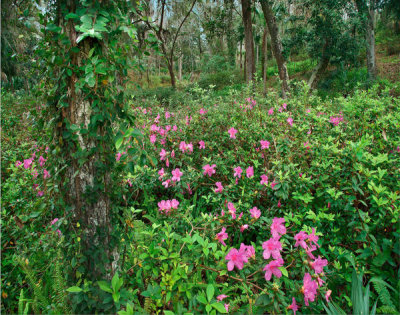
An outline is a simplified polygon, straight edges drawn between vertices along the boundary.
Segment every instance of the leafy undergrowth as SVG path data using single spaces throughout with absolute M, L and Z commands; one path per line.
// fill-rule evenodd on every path
M 115 141 L 119 151 L 116 158 L 126 171 L 123 181 L 132 212 L 126 219 L 136 227 L 131 238 L 136 240 L 129 258 L 129 285 L 140 290 L 141 296 L 134 303 L 155 311 L 161 308 L 181 313 L 186 311 L 199 312 L 221 311 L 213 294 L 220 296 L 228 311 L 283 313 L 294 299 L 302 313 L 321 313 L 326 299 L 332 299 L 347 310 L 351 306 L 350 285 L 353 266 L 370 278 L 379 277 L 382 287 L 393 288 L 392 297 L 381 297 L 382 292 L 373 291 L 380 312 L 395 312 L 399 306 L 395 299 L 398 293 L 399 251 L 397 247 L 399 207 L 400 123 L 399 100 L 392 98 L 387 90 L 378 92 L 377 87 L 367 92 L 358 90 L 353 97 L 322 101 L 317 96 L 308 96 L 307 91 L 291 98 L 284 103 L 273 96 L 249 98 L 235 93 L 225 99 L 211 99 L 187 103 L 187 107 L 174 112 L 165 108 L 143 104 L 134 107 L 138 129 L 123 128 Z
M 120 270 L 111 281 L 93 282 L 83 278 L 83 257 L 75 254 L 83 227 L 76 225 L 73 233 L 66 233 L 66 209 L 54 203 L 57 187 L 52 181 L 54 175 L 46 169 L 51 166 L 52 153 L 44 146 L 29 140 L 23 149 L 9 155 L 2 167 L 7 173 L 2 189 L 4 227 L 2 241 L 3 293 L 2 310 L 15 314 L 18 304 L 35 312 L 112 313 L 126 314 L 161 313 L 167 314 L 202 313 L 290 313 L 297 308 L 302 313 L 324 313 L 328 301 L 332 301 L 348 312 L 354 308 L 351 291 L 355 268 L 370 287 L 371 306 L 377 301 L 377 313 L 395 313 L 399 308 L 399 272 L 400 148 L 400 101 L 377 86 L 367 91 L 357 90 L 353 96 L 322 100 L 315 95 L 310 95 L 306 85 L 298 85 L 295 94 L 284 102 L 273 92 L 264 97 L 257 93 L 252 99 L 250 91 L 229 89 L 224 95 L 196 87 L 182 97 L 183 106 L 164 108 L 154 99 L 141 100 L 131 105 L 136 125 L 121 124 L 116 135 L 116 154 L 120 204 L 116 205 L 122 228 L 119 236 Z M 71 286 L 66 294 L 66 281 L 73 278 L 79 280 Z M 8 140 L 14 143 L 21 133 L 20 129 Z

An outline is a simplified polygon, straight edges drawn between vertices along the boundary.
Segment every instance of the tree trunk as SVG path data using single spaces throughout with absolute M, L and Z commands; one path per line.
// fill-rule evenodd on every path
M 167 65 L 170 76 L 171 85 L 175 90 L 176 86 L 176 81 L 174 72 L 173 63 L 173 59 L 169 59 L 171 60 L 167 60 Z
M 261 5 L 262 9 L 268 28 L 271 39 L 271 44 L 275 59 L 277 63 L 280 80 L 282 81 L 282 92 L 283 98 L 286 98 L 286 94 L 289 90 L 289 86 L 288 84 L 289 78 L 285 60 L 281 50 L 283 50 L 281 40 L 278 29 L 276 20 L 274 15 L 270 4 L 268 0 L 260 0 Z
M 320 60 L 317 66 L 314 70 L 308 82 L 308 84 L 311 90 L 314 90 L 317 86 L 322 76 L 326 70 L 329 64 L 330 58 L 327 56 L 323 55 Z
M 369 8 L 367 10 L 367 15 L 366 40 L 367 48 L 366 46 L 367 58 L 367 64 L 368 76 L 371 81 L 375 81 L 377 73 L 375 51 L 375 1 L 371 0 Z
M 110 214 L 111 205 L 109 193 L 110 193 L 111 180 L 109 168 L 98 168 L 99 161 L 105 161 L 108 155 L 112 153 L 113 147 L 111 143 L 105 143 L 90 135 L 92 133 L 81 133 L 81 130 L 90 130 L 92 114 L 92 100 L 90 96 L 84 93 L 82 89 L 77 90 L 75 85 L 79 79 L 74 71 L 67 81 L 67 97 L 68 107 L 61 106 L 61 124 L 57 131 L 58 139 L 63 139 L 62 156 L 66 158 L 67 166 L 63 179 L 65 201 L 71 208 L 73 219 L 81 222 L 84 229 L 83 242 L 83 249 L 86 254 L 88 271 L 94 279 L 104 276 L 104 269 L 112 268 L 108 261 L 113 253 L 110 247 L 110 236 L 112 229 L 110 221 Z M 98 40 L 86 38 L 76 45 L 77 35 L 73 19 L 69 19 L 64 25 L 64 30 L 74 47 L 79 47 L 79 53 L 71 52 L 71 59 L 70 64 L 75 70 L 84 66 L 89 52 L 95 45 Z M 65 135 L 70 134 L 72 125 L 79 127 L 76 133 L 76 142 Z M 105 136 L 107 123 L 97 128 L 97 133 L 101 139 Z M 67 5 L 70 13 L 76 11 L 75 1 L 70 0 Z M 93 150 L 101 147 L 101 150 Z M 81 152 L 86 152 L 83 156 Z
M 268 30 L 266 25 L 265 25 L 263 33 L 262 41 L 261 58 L 262 75 L 264 90 L 264 96 L 266 93 L 266 88 L 267 70 L 267 61 L 268 55 L 267 57 L 268 49 L 267 40 Z
M 255 70 L 255 60 L 254 43 L 252 29 L 251 6 L 251 0 L 241 0 L 242 8 L 242 13 L 244 28 L 245 37 L 245 41 L 246 59 L 245 58 L 246 66 L 246 82 L 249 83 L 254 80 Z
M 181 54 L 178 60 L 178 79 L 181 80 L 182 80 L 182 69 L 183 55 Z
M 244 68 L 243 67 L 242 58 L 242 40 L 240 43 L 239 57 L 240 69 Z
M 234 4 L 234 0 L 224 0 L 225 8 L 227 11 L 227 18 L 228 20 L 226 33 L 227 35 L 227 41 L 228 55 L 230 60 L 229 61 L 232 66 L 235 66 L 236 47 L 235 42 L 235 38 L 234 33 L 232 28 L 233 24 L 233 16 Z

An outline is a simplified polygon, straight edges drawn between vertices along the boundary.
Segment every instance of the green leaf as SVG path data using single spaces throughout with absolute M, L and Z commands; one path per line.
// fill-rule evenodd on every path
M 175 313 L 171 311 L 167 310 L 165 310 L 164 313 L 164 315 L 175 315 Z
M 69 292 L 73 293 L 77 293 L 82 291 L 84 290 L 77 286 L 73 286 L 71 287 L 70 287 L 66 290 Z
M 197 295 L 197 299 L 200 303 L 204 304 L 208 304 L 208 303 L 205 297 L 201 295 L 199 295 L 198 297 Z
M 213 285 L 211 284 L 210 283 L 207 287 L 206 291 L 207 295 L 207 298 L 210 303 L 214 295 L 215 290 Z
M 65 16 L 65 20 L 72 19 L 76 19 L 80 17 L 76 14 L 74 13 L 73 13 L 69 13 Z
M 224 313 L 228 313 L 227 312 L 223 304 L 221 303 L 214 303 L 210 305 L 218 311 L 218 312 L 222 313 L 226 314 Z
M 288 277 L 288 273 L 285 267 L 279 267 L 279 269 L 285 277 Z
M 106 292 L 112 293 L 112 290 L 107 282 L 103 281 L 99 281 L 97 282 L 101 290 L 105 291 Z

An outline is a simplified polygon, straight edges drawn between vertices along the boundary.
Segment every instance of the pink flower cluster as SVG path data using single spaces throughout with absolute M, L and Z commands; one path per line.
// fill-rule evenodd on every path
M 337 116 L 331 116 L 329 122 L 333 124 L 335 126 L 339 125 L 341 121 L 342 123 L 344 120 L 342 113 L 338 113 L 340 114 Z
M 179 203 L 180 202 L 175 199 L 171 199 L 173 200 L 162 200 L 159 202 L 158 203 L 159 212 L 167 215 L 169 214 L 171 210 L 176 209 L 174 210 L 178 209 Z
M 253 246 L 249 245 L 244 245 L 243 242 L 240 246 L 239 250 L 232 248 L 226 256 L 224 260 L 228 260 L 227 267 L 228 271 L 232 271 L 235 267 L 240 270 L 244 268 L 244 263 L 247 263 L 249 258 L 254 257 L 255 257 L 255 250 Z

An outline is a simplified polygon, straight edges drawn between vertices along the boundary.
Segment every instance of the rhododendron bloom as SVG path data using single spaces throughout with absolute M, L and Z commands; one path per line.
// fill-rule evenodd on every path
M 16 167 L 18 167 L 22 165 L 23 163 L 21 161 L 17 160 L 15 164 Z
M 293 124 L 293 120 L 290 116 L 287 120 L 287 121 L 291 127 Z
M 296 301 L 294 297 L 292 297 L 292 304 L 287 307 L 287 308 L 292 310 L 294 313 L 294 315 L 295 315 L 298 309 L 298 304 L 297 306 Z
M 224 304 L 224 305 L 226 312 L 229 312 L 229 304 Z
M 243 243 L 241 243 L 239 250 L 240 251 L 244 251 L 248 259 L 249 258 L 255 258 L 255 250 L 253 246 L 251 245 L 246 245 Z
M 312 243 L 316 245 L 318 247 L 320 247 L 318 243 L 317 243 L 319 238 L 320 237 L 315 234 L 315 228 L 312 228 L 312 233 L 308 235 L 308 240 Z M 329 209 L 329 206 L 328 207 Z
M 294 238 L 296 240 L 295 247 L 301 246 L 303 249 L 307 249 L 307 245 L 305 241 L 308 237 L 308 234 L 306 232 L 302 231 L 301 231 L 295 235 Z
M 217 193 L 221 193 L 223 191 L 223 187 L 221 182 L 216 182 L 217 189 L 216 187 L 215 192 Z
M 221 302 L 223 300 L 228 297 L 227 295 L 223 294 L 217 296 L 217 301 Z
M 280 251 L 282 250 L 282 245 L 280 241 L 273 238 L 272 238 L 268 240 L 264 242 L 263 241 L 262 247 L 264 250 L 263 255 L 264 259 L 269 259 L 272 255 L 272 258 L 276 259 L 281 258 L 281 255 Z
M 256 218 L 254 219 L 258 219 L 260 217 L 261 213 L 261 211 L 256 207 L 252 207 L 254 208 L 250 209 L 251 217 Z
M 165 118 L 167 119 L 171 117 L 169 116 L 171 116 L 169 112 L 167 112 L 169 111 L 165 112 Z
M 42 197 L 44 194 L 44 192 L 42 191 L 38 191 L 37 195 L 40 197 Z
M 53 225 L 60 219 L 56 218 L 54 219 L 50 222 L 50 225 Z
M 191 143 L 187 144 L 186 143 L 186 148 L 189 152 L 193 152 L 193 144 Z
M 329 299 L 332 292 L 333 291 L 329 290 L 325 293 L 325 298 L 328 303 L 329 301 Z
M 274 260 L 272 261 L 265 266 L 263 270 L 265 271 L 265 279 L 270 282 L 272 275 L 274 275 L 278 278 L 282 277 L 282 273 L 280 269 L 278 268 L 283 266 L 284 262 L 282 258 L 278 258 L 280 259 Z
M 172 176 L 173 174 L 172 181 L 180 181 L 180 177 L 184 174 L 179 170 L 181 169 L 177 168 L 176 169 L 172 171 Z
M 268 176 L 264 174 L 260 176 L 261 180 L 260 183 L 261 185 L 268 184 Z
M 270 145 L 270 142 L 265 140 L 261 140 L 260 142 L 261 146 L 261 149 L 268 149 Z
M 199 149 L 205 149 L 205 143 L 202 139 L 200 142 L 199 140 Z
M 159 156 L 160 154 L 160 161 L 161 161 L 165 160 L 167 153 L 165 149 L 163 149 L 161 150 Z
M 33 160 L 31 159 L 25 159 L 24 162 L 24 168 L 27 169 L 31 167 L 33 162 Z
M 271 227 L 271 233 L 274 239 L 275 238 L 279 238 L 281 234 L 282 235 L 286 234 L 286 228 L 284 224 L 285 223 L 285 219 L 283 218 L 279 218 L 275 217 L 272 222 Z
M 163 179 L 162 178 L 165 174 L 164 168 L 160 169 L 158 172 L 159 176 L 159 180 Z
M 274 189 L 274 188 L 277 184 L 274 180 L 271 184 L 271 188 Z
M 246 223 L 244 226 L 243 224 L 240 228 L 241 233 L 242 232 L 247 229 L 248 229 L 248 225 Z
M 303 282 L 303 289 L 305 304 L 307 306 L 309 306 L 309 301 L 314 301 L 316 296 L 317 292 L 318 285 L 316 281 L 314 281 L 309 273 L 307 273 L 304 275 Z
M 235 168 L 234 169 L 234 177 L 236 177 L 241 178 L 242 170 L 240 166 L 239 166 Z
M 227 206 L 230 214 L 231 214 L 232 218 L 235 219 L 236 219 L 236 208 L 235 208 L 233 203 L 232 202 L 228 202 Z
M 224 226 L 221 231 L 222 232 L 217 233 L 216 237 L 220 243 L 224 245 L 225 247 L 226 245 L 227 244 L 223 241 L 226 240 L 228 238 L 228 234 L 226 233 L 226 229 Z
M 50 177 L 50 176 L 49 172 L 45 169 L 44 168 L 43 173 L 44 173 L 43 178 L 46 179 Z
M 232 271 L 235 267 L 240 270 L 243 269 L 244 263 L 247 263 L 248 261 L 247 255 L 245 250 L 238 250 L 234 248 L 233 247 L 227 255 L 226 255 L 225 259 L 228 260 L 227 267 L 228 271 Z
M 233 127 L 229 129 L 228 132 L 230 134 L 230 138 L 235 139 L 236 139 L 236 134 L 238 131 L 234 128 Z
M 42 157 L 44 156 L 40 156 L 39 159 L 39 163 L 41 167 L 43 167 L 46 161 L 47 160 Z
M 251 166 L 249 166 L 246 170 L 246 175 L 249 179 L 250 178 L 254 176 L 254 168 Z
M 181 141 L 179 146 L 179 150 L 180 149 L 182 153 L 185 153 L 186 149 L 187 151 L 187 146 L 185 142 L 186 141 Z
M 311 261 L 311 266 L 317 274 L 322 273 L 323 271 L 323 267 L 327 265 L 328 263 L 329 262 L 325 259 L 321 259 L 320 255 L 319 257 L 312 262 Z
M 211 167 L 208 163 L 207 165 L 203 166 L 203 170 L 204 170 L 203 174 L 206 175 L 208 175 L 210 177 L 214 174 L 216 173 L 215 166 L 216 168 L 216 164 L 213 164 Z
M 170 179 L 167 180 L 162 183 L 162 185 L 166 188 L 168 188 L 171 181 Z
M 154 144 L 155 143 L 157 138 L 155 134 L 152 134 L 150 137 L 150 142 Z
M 311 259 L 315 259 L 315 256 L 311 253 L 317 249 L 318 248 L 314 245 L 310 246 L 306 249 L 307 256 L 308 255 Z
M 287 108 L 287 104 L 285 103 L 281 106 L 286 110 Z
M 207 113 L 207 110 L 203 108 L 202 107 L 199 111 L 200 115 L 203 115 Z
M 273 115 L 274 111 L 274 108 L 270 108 L 268 112 L 268 115 Z

